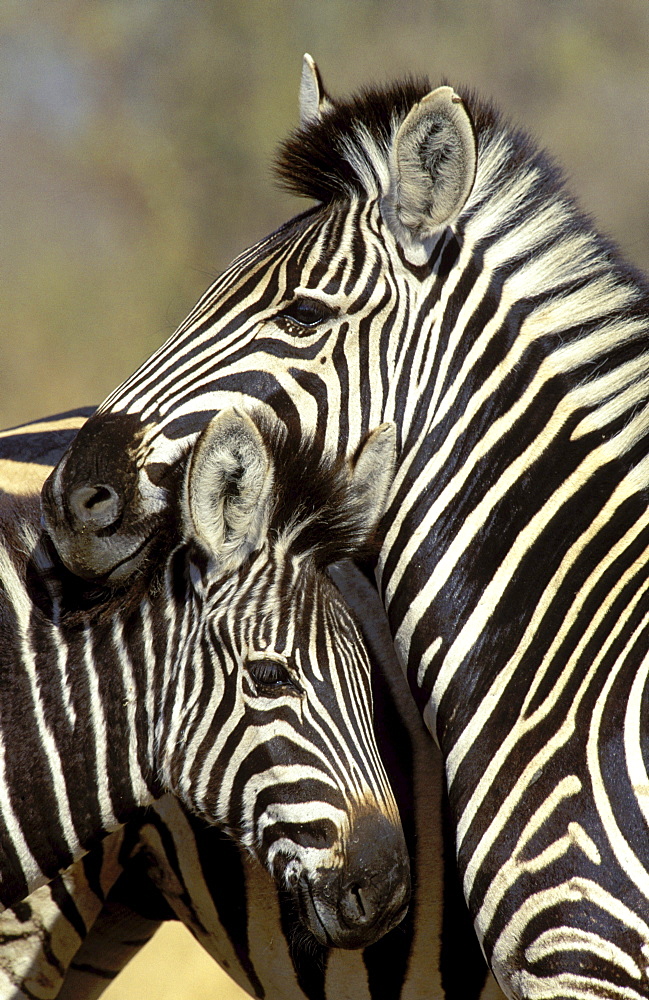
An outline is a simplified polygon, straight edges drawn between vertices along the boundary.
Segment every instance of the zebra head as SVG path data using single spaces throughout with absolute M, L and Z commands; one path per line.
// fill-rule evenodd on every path
M 449 272 L 456 266 L 460 243 L 453 230 L 473 188 L 476 169 L 476 140 L 470 115 L 454 90 L 411 81 L 338 102 L 327 97 L 312 59 L 305 57 L 301 91 L 301 126 L 285 146 L 278 169 L 287 186 L 318 203 L 239 256 L 206 293 L 169 341 L 109 398 L 83 428 L 46 485 L 43 496 L 45 524 L 66 566 L 86 579 L 127 580 L 154 543 L 174 495 L 172 480 L 188 444 L 218 410 L 250 397 L 281 418 L 295 440 L 306 431 L 324 449 L 340 454 L 352 453 L 369 428 L 394 419 L 402 437 L 413 431 L 427 408 L 403 404 L 413 388 L 411 351 L 417 352 L 426 371 L 432 362 L 412 336 L 431 324 L 431 314 Z
M 374 740 L 369 660 L 360 631 L 325 570 L 329 563 L 364 547 L 383 508 L 394 467 L 394 427 L 384 424 L 366 440 L 349 474 L 345 463 L 325 460 L 308 444 L 295 448 L 279 425 L 229 409 L 214 418 L 199 438 L 188 463 L 182 501 L 184 543 L 168 564 L 164 588 L 171 617 L 169 632 L 178 638 L 168 646 L 155 741 L 160 780 L 193 812 L 219 824 L 255 854 L 293 899 L 305 924 L 321 943 L 351 948 L 367 945 L 399 922 L 408 906 L 409 862 L 398 811 Z

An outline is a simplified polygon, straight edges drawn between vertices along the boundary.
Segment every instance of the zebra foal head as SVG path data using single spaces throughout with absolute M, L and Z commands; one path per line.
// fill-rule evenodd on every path
M 427 279 L 447 274 L 459 251 L 452 228 L 472 191 L 476 170 L 476 141 L 472 121 L 460 98 L 450 87 L 410 81 L 334 103 L 325 93 L 313 61 L 306 56 L 301 91 L 301 127 L 284 147 L 278 170 L 286 186 L 318 203 L 240 256 L 211 287 L 173 337 L 103 404 L 82 430 L 44 489 L 45 525 L 67 567 L 84 578 L 127 579 L 143 559 L 169 509 L 174 471 L 188 443 L 218 410 L 248 397 L 281 418 L 295 439 L 307 432 L 323 447 L 338 454 L 352 453 L 369 428 L 394 418 L 403 436 L 418 417 L 404 403 L 405 394 L 417 387 L 406 372 L 411 330 L 417 330 L 431 302 Z
M 259 859 L 291 898 L 305 925 L 323 944 L 353 948 L 368 945 L 401 920 L 409 901 L 409 861 L 397 808 L 374 738 L 369 658 L 361 632 L 326 571 L 330 563 L 369 546 L 391 484 L 395 458 L 394 427 L 384 424 L 368 436 L 352 463 L 325 459 L 308 441 L 295 447 L 279 423 L 229 408 L 211 421 L 187 454 L 175 504 L 181 526 L 162 563 L 145 563 L 133 586 L 119 590 L 89 590 L 62 569 L 39 532 L 33 496 L 0 518 L 0 905 L 11 905 L 70 865 L 102 835 L 128 821 L 133 810 L 172 790 L 191 812 L 224 829 Z

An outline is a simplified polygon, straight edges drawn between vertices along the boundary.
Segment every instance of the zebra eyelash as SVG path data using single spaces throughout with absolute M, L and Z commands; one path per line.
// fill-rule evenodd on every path
M 323 323 L 334 320 L 338 315 L 338 310 L 319 299 L 303 297 L 298 297 L 288 304 L 274 317 L 274 321 L 286 329 L 299 335 L 305 331 L 314 330 Z
M 270 697 L 285 694 L 291 690 L 296 693 L 301 693 L 302 689 L 297 683 L 290 668 L 282 661 L 268 657 L 255 657 L 247 661 L 247 671 L 259 695 Z

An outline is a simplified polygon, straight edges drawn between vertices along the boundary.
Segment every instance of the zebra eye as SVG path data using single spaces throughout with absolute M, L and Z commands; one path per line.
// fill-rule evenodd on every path
M 295 687 L 292 677 L 286 665 L 279 661 L 272 659 L 259 658 L 248 661 L 247 669 L 257 689 L 260 694 L 278 694 L 288 687 Z
M 304 329 L 313 328 L 326 321 L 335 318 L 337 310 L 318 299 L 298 298 L 289 304 L 276 316 L 276 320 L 295 324 Z

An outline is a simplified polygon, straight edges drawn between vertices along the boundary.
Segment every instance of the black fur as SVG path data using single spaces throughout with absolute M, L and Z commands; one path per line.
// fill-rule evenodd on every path
M 323 454 L 308 437 L 296 444 L 279 421 L 270 422 L 259 412 L 252 416 L 272 456 L 275 473 L 273 489 L 275 497 L 270 526 L 270 537 L 290 536 L 290 551 L 295 554 L 310 553 L 319 570 L 347 557 L 372 556 L 375 541 L 374 536 L 366 541 L 368 529 L 364 519 L 364 511 L 350 481 L 350 467 L 344 458 Z
M 335 100 L 333 108 L 326 110 L 320 121 L 313 121 L 295 130 L 281 146 L 276 163 L 276 171 L 283 186 L 292 193 L 325 203 L 367 193 L 361 180 L 347 160 L 344 151 L 344 143 L 354 139 L 357 127 L 360 123 L 378 142 L 387 148 L 390 140 L 392 121 L 404 119 L 411 107 L 432 89 L 427 79 L 410 77 L 383 88 L 367 87 L 345 100 Z M 357 148 L 362 151 L 362 143 L 356 142 Z

